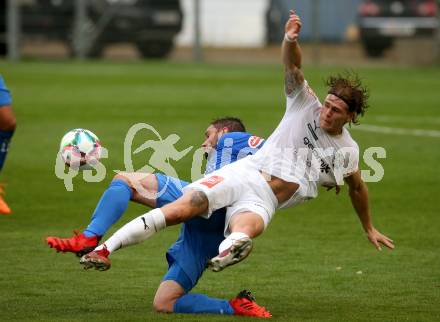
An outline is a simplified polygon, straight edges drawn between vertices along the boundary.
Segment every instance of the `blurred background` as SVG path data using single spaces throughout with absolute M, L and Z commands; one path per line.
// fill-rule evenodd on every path
M 433 64 L 440 60 L 439 16 L 435 0 L 199 0 L 6 0 L 1 2 L 0 15 L 0 54 L 14 60 L 29 57 L 86 59 L 91 58 L 144 59 L 158 58 L 179 61 L 197 60 L 239 62 L 257 61 L 278 62 L 279 54 L 278 48 L 289 9 L 294 8 L 302 18 L 304 23 L 301 40 L 307 61 L 315 63 L 343 63 L 349 59 L 351 63 L 376 62 L 399 64 Z

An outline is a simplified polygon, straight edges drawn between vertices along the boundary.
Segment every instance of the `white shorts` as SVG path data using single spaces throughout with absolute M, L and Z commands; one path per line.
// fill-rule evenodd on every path
M 209 203 L 209 210 L 202 217 L 209 218 L 213 211 L 227 207 L 225 227 L 225 236 L 229 235 L 229 223 L 232 216 L 238 213 L 249 211 L 253 212 L 261 216 L 266 229 L 277 207 L 278 203 L 276 198 L 271 188 L 253 163 L 244 158 L 213 172 L 209 175 L 184 187 L 183 191 L 194 190 L 203 191 L 207 196 Z

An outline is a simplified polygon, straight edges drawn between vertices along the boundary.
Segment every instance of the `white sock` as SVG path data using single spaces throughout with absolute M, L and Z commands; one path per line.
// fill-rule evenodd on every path
M 118 249 L 135 244 L 140 243 L 149 238 L 157 232 L 165 228 L 166 224 L 165 217 L 160 208 L 156 208 L 145 214 L 134 219 L 115 232 L 105 243 L 99 246 L 94 250 L 100 250 L 105 246 L 110 253 Z
M 241 232 L 232 232 L 227 238 L 223 240 L 219 246 L 219 254 L 231 247 L 234 241 L 239 240 L 244 238 L 248 238 L 250 237 L 246 234 Z

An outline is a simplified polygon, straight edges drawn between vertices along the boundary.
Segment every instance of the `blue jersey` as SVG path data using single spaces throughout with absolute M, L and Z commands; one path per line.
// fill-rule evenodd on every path
M 0 107 L 8 105 L 11 105 L 12 101 L 10 93 L 1 75 L 0 76 Z
M 218 254 L 218 246 L 224 238 L 224 230 L 226 209 L 222 208 L 214 212 L 208 220 L 200 217 L 195 217 L 183 224 L 178 239 L 169 249 L 166 255 L 170 269 L 166 276 L 165 274 L 164 280 L 175 280 L 184 288 L 185 292 L 189 292 L 195 285 L 205 269 L 207 261 Z M 228 164 L 236 161 L 248 155 L 256 153 L 260 147 L 264 144 L 264 140 L 248 133 L 240 132 L 231 132 L 223 135 L 219 140 L 214 153 L 209 156 L 206 173 L 207 174 Z M 182 195 L 182 188 L 189 183 L 172 178 L 160 174 L 156 174 L 158 182 L 158 191 L 162 191 L 166 184 L 166 192 L 158 198 L 156 206 L 160 207 L 177 199 Z M 176 274 L 176 266 L 178 271 L 182 270 L 186 278 L 182 278 L 182 274 Z
M 224 166 L 249 155 L 255 154 L 264 144 L 264 139 L 245 132 L 229 132 L 220 137 L 216 146 L 209 155 L 206 167 L 205 175 L 219 169 Z

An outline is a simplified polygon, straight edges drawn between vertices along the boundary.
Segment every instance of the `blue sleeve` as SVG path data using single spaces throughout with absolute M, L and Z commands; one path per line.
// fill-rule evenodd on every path
M 224 166 L 233 162 L 232 156 L 233 152 L 234 137 L 229 134 L 231 133 L 227 133 L 221 137 L 220 138 L 217 143 L 216 150 L 216 157 L 215 170 L 219 169 Z
M 253 135 L 249 133 L 242 132 L 240 133 L 236 133 L 232 151 L 232 162 L 236 161 L 249 155 L 253 155 L 262 147 L 264 143 L 264 139 Z
M 1 75 L 0 76 L 0 106 L 11 105 L 12 103 L 12 99 L 9 91 Z
M 215 153 L 215 160 L 210 162 L 215 162 L 215 167 L 213 163 L 208 167 L 213 170 L 217 170 L 226 165 L 234 162 L 246 156 L 254 154 L 262 147 L 264 143 L 264 139 L 250 134 L 245 132 L 233 132 L 225 134 L 218 140 Z

